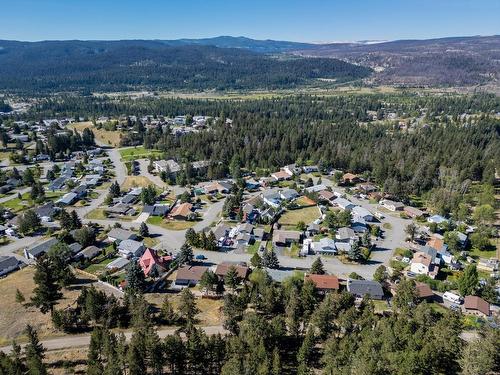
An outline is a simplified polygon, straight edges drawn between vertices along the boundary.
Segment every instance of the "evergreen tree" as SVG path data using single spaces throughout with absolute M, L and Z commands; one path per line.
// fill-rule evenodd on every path
M 193 260 L 194 256 L 191 246 L 186 243 L 181 246 L 181 247 L 179 255 L 179 261 L 181 264 L 186 263 L 190 264 Z
M 16 289 L 16 293 L 15 298 L 17 303 L 22 304 L 25 302 L 25 298 L 21 291 L 18 289 Z
M 250 262 L 252 266 L 258 268 L 262 266 L 262 260 L 258 252 L 255 252 L 253 256 L 251 257 Z
M 71 215 L 64 209 L 63 208 L 60 212 L 59 217 L 60 225 L 62 229 L 69 231 L 73 229 L 73 221 Z
M 465 269 L 463 273 L 459 278 L 458 283 L 458 287 L 459 291 L 462 296 L 470 295 L 474 295 L 477 288 L 479 284 L 478 272 L 475 264 L 469 264 Z
M 274 269 L 278 269 L 280 267 L 278 258 L 273 250 L 269 250 L 264 252 L 264 254 L 262 258 L 262 266 L 268 268 Z
M 218 249 L 218 242 L 216 238 L 214 233 L 211 231 L 209 231 L 206 242 L 206 246 L 205 249 L 209 251 L 217 251 Z
M 40 218 L 33 210 L 29 209 L 19 216 L 18 223 L 18 228 L 20 233 L 24 234 L 28 234 L 37 230 L 41 227 L 41 222 Z
M 127 283 L 126 289 L 127 293 L 135 294 L 143 292 L 146 286 L 145 276 L 143 270 L 136 261 L 131 261 L 127 269 L 126 279 Z
M 139 233 L 142 238 L 150 237 L 149 236 L 149 229 L 146 223 L 144 222 L 142 222 L 140 226 Z
M 170 325 L 174 324 L 177 322 L 178 318 L 177 314 L 176 314 L 172 305 L 168 297 L 169 296 L 165 296 L 161 308 L 161 317 L 165 323 L 165 324 Z
M 82 227 L 82 224 L 80 219 L 76 211 L 74 209 L 71 213 L 72 230 L 73 229 L 77 229 Z
M 277 347 L 274 347 L 273 352 L 272 366 L 271 370 L 270 375 L 281 375 L 282 373 L 281 359 L 280 356 L 279 351 Z
M 120 187 L 117 181 L 116 181 L 112 183 L 109 189 L 109 195 L 113 198 L 119 197 L 121 193 Z
M 315 259 L 311 266 L 310 271 L 311 274 L 321 275 L 325 274 L 325 272 L 324 267 L 322 262 L 321 257 L 319 257 Z
M 43 362 L 45 355 L 45 350 L 43 346 L 39 341 L 37 332 L 33 328 L 33 327 L 27 324 L 25 332 L 28 338 L 28 343 L 25 347 L 24 351 L 26 362 L 26 366 L 28 370 L 28 374 L 33 375 L 43 375 L 47 374 L 47 369 Z
M 216 288 L 218 283 L 219 282 L 218 277 L 215 273 L 209 270 L 206 270 L 203 274 L 201 278 L 199 283 L 202 288 L 206 290 L 207 293 L 213 292 Z
M 363 256 L 362 255 L 360 247 L 358 242 L 354 242 L 351 247 L 351 248 L 348 252 L 348 258 L 351 260 L 357 261 L 361 260 Z
M 292 287 L 286 308 L 285 313 L 286 311 L 286 321 L 289 332 L 291 336 L 297 336 L 299 332 L 300 326 L 300 319 L 301 313 L 300 308 L 301 304 L 299 299 L 298 292 L 295 287 Z
M 232 264 L 227 271 L 225 276 L 224 277 L 224 281 L 225 285 L 233 290 L 235 290 L 240 281 L 236 267 Z
M 37 261 L 35 267 L 35 273 L 33 279 L 36 285 L 33 291 L 33 295 L 31 298 L 31 304 L 39 308 L 42 313 L 52 312 L 57 300 L 61 298 L 62 294 L 60 291 L 61 287 L 58 282 L 57 276 L 54 274 L 51 260 L 49 256 L 43 254 Z
M 196 305 L 195 298 L 192 292 L 187 288 L 186 288 L 181 291 L 180 298 L 178 309 L 179 315 L 182 320 L 190 327 L 195 321 L 195 317 L 200 311 Z
M 418 294 L 413 280 L 402 280 L 398 285 L 396 290 L 396 294 L 393 299 L 393 303 L 396 309 L 406 314 L 410 313 L 413 309 L 417 302 Z
M 373 279 L 378 282 L 381 283 L 387 280 L 388 276 L 386 267 L 384 265 L 380 265 L 375 271 L 374 276 L 373 274 Z

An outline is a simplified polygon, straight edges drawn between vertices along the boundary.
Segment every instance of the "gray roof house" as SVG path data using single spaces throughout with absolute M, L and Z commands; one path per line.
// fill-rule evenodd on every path
M 114 260 L 107 265 L 106 264 L 106 269 L 111 270 L 115 269 L 118 270 L 122 269 L 127 266 L 130 262 L 131 261 L 125 258 L 118 258 Z
M 166 204 L 156 204 L 152 205 L 144 205 L 143 212 L 144 213 L 148 213 L 152 216 L 166 216 L 170 210 L 170 206 Z
M 129 239 L 128 239 L 121 241 L 117 249 L 119 253 L 122 257 L 140 257 L 144 251 L 145 249 L 144 244 L 141 242 Z
M 347 290 L 352 294 L 357 297 L 363 298 L 367 294 L 371 299 L 375 299 L 379 300 L 382 299 L 384 295 L 383 290 L 381 284 L 375 281 L 363 280 L 353 280 L 349 279 L 347 283 Z
M 113 228 L 108 234 L 108 241 L 113 242 L 118 241 L 129 240 L 133 240 L 137 238 L 136 234 L 131 231 L 122 229 L 123 228 Z
M 55 238 L 51 238 L 41 243 L 24 249 L 24 256 L 28 259 L 35 259 L 47 253 L 51 247 L 58 243 L 58 240 Z
M 350 211 L 351 210 L 355 207 L 354 203 L 353 203 L 348 200 L 344 198 L 338 198 L 333 201 L 333 204 L 344 210 Z
M 349 242 L 352 240 L 356 240 L 358 237 L 353 229 L 346 227 L 342 227 L 337 230 L 336 236 L 335 236 L 338 241 Z
M 101 253 L 101 249 L 95 246 L 89 246 L 84 249 L 80 251 L 77 255 L 78 258 L 81 258 L 80 257 L 85 259 L 90 260 L 94 258 Z
M 19 269 L 20 263 L 18 259 L 17 259 L 13 256 L 0 256 L 0 277 L 6 275 L 11 272 L 16 270 Z
M 48 222 L 52 221 L 54 216 L 60 208 L 55 207 L 53 202 L 51 201 L 35 209 L 35 213 L 39 216 L 42 222 Z
M 76 193 L 72 192 L 66 194 L 55 202 L 58 205 L 63 206 L 70 205 L 75 202 L 78 198 L 78 196 Z
M 337 249 L 335 241 L 332 239 L 327 237 L 323 237 L 325 238 L 321 238 L 318 242 L 313 242 L 313 246 L 312 246 L 315 253 L 320 254 L 335 254 L 337 253 Z

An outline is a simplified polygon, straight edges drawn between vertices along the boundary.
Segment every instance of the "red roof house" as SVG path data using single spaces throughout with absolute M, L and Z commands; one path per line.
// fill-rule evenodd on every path
M 139 260 L 139 264 L 144 272 L 145 276 L 156 276 L 162 273 L 167 269 L 168 263 L 172 260 L 172 256 L 158 256 L 155 250 L 147 248 L 146 250 Z

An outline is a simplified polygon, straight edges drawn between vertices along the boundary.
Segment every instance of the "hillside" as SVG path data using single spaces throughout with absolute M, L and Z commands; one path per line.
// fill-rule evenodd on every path
M 116 91 L 146 89 L 180 90 L 233 89 L 264 89 L 291 88 L 304 85 L 318 78 L 333 79 L 339 82 L 348 81 L 368 76 L 372 70 L 335 59 L 327 58 L 305 58 L 294 56 L 282 56 L 278 58 L 238 48 L 220 48 L 212 46 L 194 45 L 170 46 L 160 41 L 62 41 L 26 42 L 0 41 L 0 87 L 6 90 L 22 92 L 91 91 Z
M 479 37 L 461 37 L 424 40 L 403 40 L 372 44 L 345 43 L 318 45 L 294 52 L 302 56 L 333 57 L 372 68 L 377 72 L 371 78 L 373 83 L 404 85 L 431 86 L 443 85 L 458 86 L 465 86 L 481 84 L 488 84 L 500 86 L 500 36 Z

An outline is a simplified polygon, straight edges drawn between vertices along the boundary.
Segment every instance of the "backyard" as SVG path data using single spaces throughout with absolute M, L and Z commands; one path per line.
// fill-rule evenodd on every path
M 120 149 L 120 154 L 123 161 L 130 161 L 140 159 L 146 159 L 150 157 L 161 157 L 162 152 L 158 150 L 154 150 L 146 149 L 142 146 L 138 146 L 136 147 L 132 147 Z
M 317 206 L 313 206 L 311 207 L 307 207 L 294 210 L 288 210 L 283 214 L 279 220 L 279 222 L 282 226 L 289 227 L 296 227 L 299 222 L 304 222 L 306 225 L 321 217 L 320 212 Z

